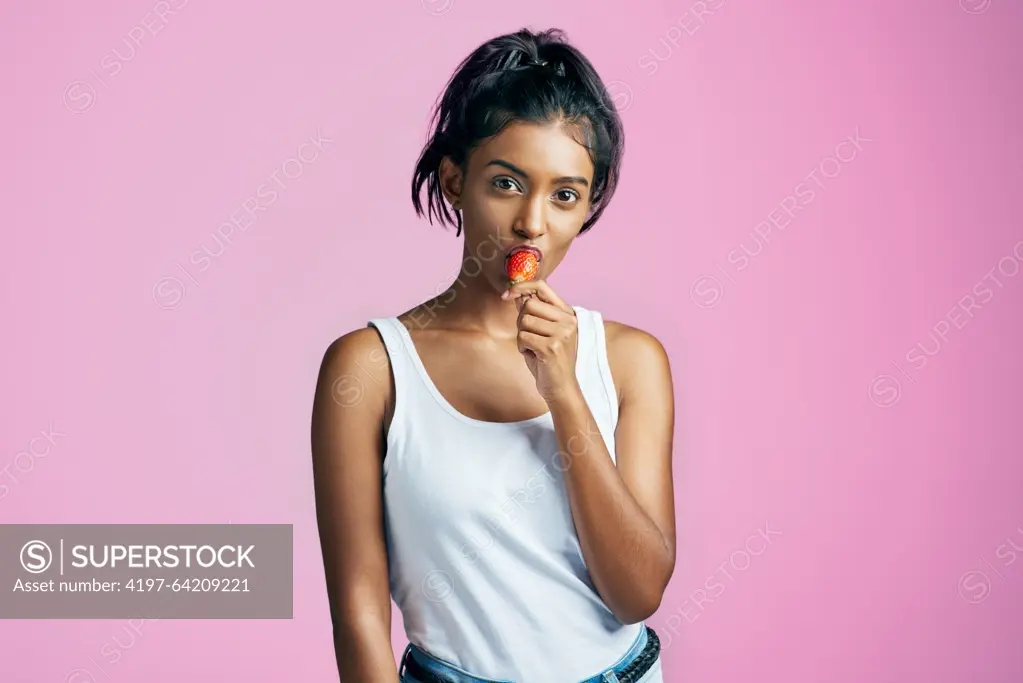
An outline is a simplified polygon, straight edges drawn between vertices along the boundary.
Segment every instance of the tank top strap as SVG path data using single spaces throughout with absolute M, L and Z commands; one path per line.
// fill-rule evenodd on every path
M 594 331 L 594 344 L 596 352 L 598 369 L 609 405 L 613 425 L 617 425 L 618 417 L 618 398 L 610 367 L 603 316 L 597 311 L 591 311 Z
M 594 351 L 592 325 L 592 312 L 582 306 L 574 305 L 572 307 L 576 313 L 577 321 L 577 335 L 578 339 L 577 358 L 577 372 L 583 370 L 592 365 L 595 360 L 593 357 Z
M 421 411 L 421 405 L 416 405 L 422 398 L 416 394 L 417 386 L 415 362 L 405 341 L 407 331 L 396 316 L 370 319 L 366 325 L 377 329 L 385 346 L 394 382 L 394 409 L 387 435 L 387 453 L 383 463 L 383 470 L 385 477 L 388 472 L 392 458 L 391 454 L 399 452 L 403 449 L 408 438 L 409 427 L 407 420 Z
M 391 363 L 396 382 L 399 378 L 399 374 L 406 370 L 410 364 L 410 359 L 405 348 L 403 337 L 399 328 L 403 324 L 395 317 L 386 317 L 382 318 L 375 318 L 368 321 L 367 325 L 377 329 L 381 337 Z
M 578 371 L 591 377 L 594 384 L 600 386 L 600 392 L 607 405 L 612 427 L 617 426 L 618 414 L 618 400 L 609 364 L 603 318 L 600 312 L 579 306 L 573 306 L 578 318 Z

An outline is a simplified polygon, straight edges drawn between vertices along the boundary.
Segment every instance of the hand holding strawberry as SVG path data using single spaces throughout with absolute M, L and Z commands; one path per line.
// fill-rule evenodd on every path
M 528 280 L 513 284 L 502 295 L 502 299 L 515 299 L 519 312 L 517 323 L 518 329 L 518 349 L 524 356 L 527 366 L 536 380 L 538 391 L 549 405 L 573 392 L 580 391 L 575 370 L 578 346 L 578 322 L 574 309 L 561 300 L 545 280 Z

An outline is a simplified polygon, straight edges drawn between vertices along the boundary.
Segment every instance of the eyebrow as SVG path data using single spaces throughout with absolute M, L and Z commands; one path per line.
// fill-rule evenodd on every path
M 487 166 L 494 165 L 500 166 L 508 169 L 524 178 L 529 179 L 528 175 L 525 171 L 506 161 L 499 159 L 494 159 L 487 164 Z M 586 187 L 590 187 L 586 178 L 575 176 L 563 176 L 554 179 L 554 182 L 559 183 L 567 182 L 572 183 L 578 183 Z

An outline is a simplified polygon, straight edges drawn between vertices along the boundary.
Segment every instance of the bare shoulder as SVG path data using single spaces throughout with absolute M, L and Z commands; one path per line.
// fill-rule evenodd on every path
M 604 324 L 608 361 L 619 398 L 619 404 L 631 389 L 648 387 L 652 384 L 664 384 L 671 385 L 670 365 L 667 353 L 659 339 L 652 334 L 636 327 L 617 321 L 605 320 Z
M 621 346 L 630 351 L 664 353 L 663 345 L 654 335 L 636 327 L 621 322 L 610 320 L 604 320 L 605 336 L 609 346 Z
M 604 320 L 606 342 L 610 361 L 612 356 L 621 361 L 637 361 L 641 363 L 667 364 L 668 359 L 667 354 L 662 344 L 653 334 L 627 324 L 610 320 Z
M 369 326 L 348 332 L 331 342 L 325 351 L 321 362 L 318 392 L 329 393 L 334 403 L 343 408 L 355 408 L 361 405 L 364 409 L 383 408 L 389 401 L 392 387 L 389 357 L 384 344 L 377 330 Z
M 367 356 L 383 353 L 386 357 L 386 350 L 379 334 L 375 329 L 368 326 L 353 330 L 339 337 L 330 343 L 324 354 L 324 364 L 328 365 L 334 369 L 349 369 L 353 363 Z
M 370 327 L 364 327 L 349 332 L 335 339 L 326 349 L 322 363 L 323 368 L 333 373 L 346 373 L 354 375 L 377 374 L 381 369 L 385 374 L 389 369 L 389 361 L 384 344 L 377 330 Z

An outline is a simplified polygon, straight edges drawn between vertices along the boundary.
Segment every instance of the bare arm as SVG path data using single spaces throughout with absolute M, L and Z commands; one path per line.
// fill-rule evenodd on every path
M 335 341 L 326 351 L 319 372 L 312 413 L 311 440 L 316 510 L 333 629 L 334 647 L 341 683 L 398 683 L 398 675 L 390 640 L 391 614 L 386 547 L 384 534 L 381 465 L 385 449 L 383 426 L 385 412 L 391 389 L 389 364 L 377 331 L 367 328 L 351 332 Z
M 656 612 L 675 566 L 675 528 L 671 461 L 674 415 L 673 392 L 668 359 L 660 343 L 648 333 L 617 323 L 608 323 L 608 352 L 613 374 L 621 379 L 619 418 L 615 434 L 616 467 L 600 435 L 591 412 L 580 392 L 551 406 L 560 452 L 568 454 L 565 475 L 570 503 L 583 555 L 595 586 L 610 610 L 624 623 L 638 623 Z

